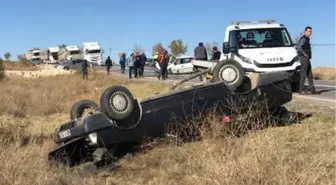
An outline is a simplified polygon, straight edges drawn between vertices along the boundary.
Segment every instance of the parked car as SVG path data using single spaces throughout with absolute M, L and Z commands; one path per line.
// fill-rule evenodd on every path
M 57 65 L 56 68 L 67 70 L 74 69 L 72 70 L 76 69 L 80 69 L 81 67 L 81 62 L 84 60 L 80 59 L 77 59 L 79 60 L 75 60 L 64 62 L 62 63 Z
M 192 62 L 192 60 L 195 58 L 191 56 L 180 56 L 175 58 L 171 60 L 170 59 L 167 69 L 169 74 L 185 74 L 192 73 L 194 72 L 194 68 Z M 158 63 L 156 63 L 156 71 L 160 71 L 160 67 Z

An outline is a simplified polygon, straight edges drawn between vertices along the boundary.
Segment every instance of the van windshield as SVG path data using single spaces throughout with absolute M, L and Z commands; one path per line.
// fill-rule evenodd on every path
M 73 50 L 75 51 L 70 51 L 69 54 L 72 55 L 79 54 L 79 51 L 77 50 Z
M 256 29 L 237 30 L 239 46 L 239 49 L 260 48 L 282 47 L 291 47 L 295 45 L 293 43 L 286 28 L 259 28 L 257 29 Z
M 101 50 L 100 49 L 97 49 L 93 50 L 87 50 L 87 53 L 90 54 L 97 54 L 101 52 Z

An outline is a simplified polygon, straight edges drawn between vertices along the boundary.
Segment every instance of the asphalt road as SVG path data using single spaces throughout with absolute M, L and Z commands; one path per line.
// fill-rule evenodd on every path
M 324 101 L 335 101 L 336 98 L 335 93 L 336 88 L 335 83 L 335 81 L 323 80 L 314 80 L 314 82 L 316 89 L 321 94 L 317 95 L 305 95 L 304 97 L 307 97 L 307 99 L 320 99 Z M 157 74 L 154 72 L 154 68 L 152 67 L 145 67 L 144 71 L 144 75 L 145 77 L 149 77 L 156 78 Z M 169 75 L 168 78 L 170 80 L 177 81 L 187 77 L 189 75 Z M 111 68 L 111 72 L 119 72 L 120 70 L 119 66 L 114 66 Z M 105 68 L 103 67 L 97 66 L 94 68 L 101 70 L 105 70 Z M 194 82 L 200 82 L 198 77 L 197 78 L 190 81 Z M 127 76 L 128 74 L 128 70 L 127 68 L 124 75 Z M 303 96 L 299 95 L 294 95 L 297 96 L 303 97 Z

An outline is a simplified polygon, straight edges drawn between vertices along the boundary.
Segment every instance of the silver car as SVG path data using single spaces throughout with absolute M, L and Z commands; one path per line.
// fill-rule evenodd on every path
M 74 60 L 65 62 L 58 65 L 57 68 L 62 68 L 60 69 L 68 70 L 72 69 L 73 70 L 77 69 L 81 69 L 81 63 L 84 61 L 81 59 L 77 59 L 79 60 Z

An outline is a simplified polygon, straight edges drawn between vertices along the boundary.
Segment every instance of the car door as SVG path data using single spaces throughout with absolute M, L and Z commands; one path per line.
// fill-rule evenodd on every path
M 81 69 L 81 64 L 82 60 L 77 60 L 73 61 L 75 63 L 72 64 L 72 68 L 75 69 Z
M 189 73 L 193 72 L 193 66 L 192 61 L 191 63 L 192 58 L 184 58 L 182 63 L 184 64 L 180 67 L 182 67 L 182 72 L 185 73 Z
M 182 59 L 176 59 L 171 68 L 172 73 L 177 73 L 177 74 L 182 72 L 183 68 L 182 70 L 183 67 L 183 64 L 180 63 L 183 62 Z

